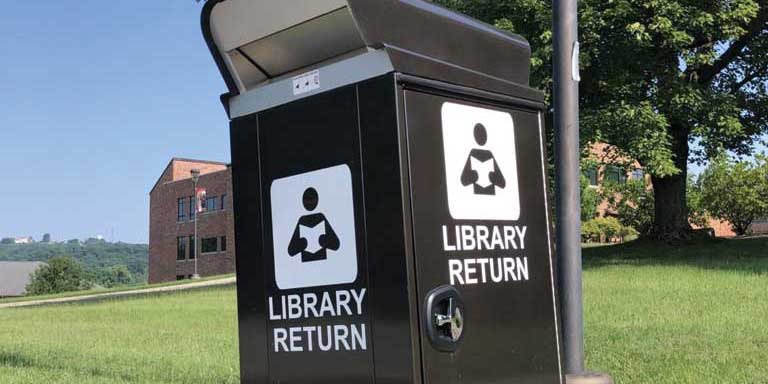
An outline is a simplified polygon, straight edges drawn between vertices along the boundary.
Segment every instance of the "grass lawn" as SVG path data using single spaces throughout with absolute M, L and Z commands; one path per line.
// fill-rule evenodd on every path
M 679 248 L 637 242 L 623 245 L 584 249 L 585 316 L 587 365 L 590 369 L 610 372 L 618 383 L 768 383 L 768 238 L 699 243 Z M 238 364 L 235 291 L 233 286 L 88 303 L 0 310 L 0 383 L 238 383 Z
M 584 249 L 584 263 L 585 331 L 587 356 L 587 365 L 590 369 L 610 372 L 619 383 L 768 383 L 768 238 L 709 241 L 682 247 L 663 246 L 638 242 L 615 246 Z
M 70 383 L 74 384 L 117 383 L 239 383 L 239 371 L 235 293 L 234 287 L 182 291 L 177 293 L 83 304 L 70 304 L 42 307 L 11 309 L 0 309 L 0 383 Z
M 220 275 L 205 277 L 195 280 L 188 279 L 163 283 L 153 284 L 142 284 L 126 286 L 122 286 L 113 288 L 97 288 L 81 291 L 66 292 L 57 294 L 33 296 L 27 296 L 7 298 L 0 299 L 0 304 L 9 303 L 32 301 L 51 299 L 76 297 L 107 293 L 126 292 L 154 288 L 182 285 L 213 280 L 228 278 L 236 276 L 233 274 Z

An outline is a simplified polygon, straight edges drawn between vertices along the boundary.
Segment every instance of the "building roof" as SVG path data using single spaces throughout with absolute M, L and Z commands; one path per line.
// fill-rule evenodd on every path
M 205 160 L 186 158 L 175 157 L 171 159 L 171 162 L 178 161 L 194 163 L 207 164 L 221 165 L 225 165 L 225 166 L 229 165 L 228 163 L 219 161 Z
M 231 166 L 231 164 L 223 162 L 174 157 L 168 163 L 150 191 L 150 195 L 159 184 L 185 179 L 191 178 L 191 174 L 185 173 L 183 177 L 178 177 L 175 175 L 174 168 L 176 164 L 185 163 L 199 165 L 201 169 L 201 175 L 229 170 Z
M 47 264 L 43 262 L 0 262 L 0 297 L 24 296 L 27 284 L 30 282 L 32 273 L 42 266 Z

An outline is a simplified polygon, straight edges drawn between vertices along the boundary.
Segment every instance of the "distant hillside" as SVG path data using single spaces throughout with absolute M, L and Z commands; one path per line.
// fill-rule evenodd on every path
M 76 242 L 58 243 L 8 244 L 0 244 L 0 261 L 44 261 L 57 256 L 70 256 L 80 262 L 88 269 L 95 271 L 108 267 L 119 265 L 126 265 L 137 281 L 146 281 L 148 260 L 148 245 L 144 244 L 110 243 L 102 240 L 91 240 L 82 243 Z

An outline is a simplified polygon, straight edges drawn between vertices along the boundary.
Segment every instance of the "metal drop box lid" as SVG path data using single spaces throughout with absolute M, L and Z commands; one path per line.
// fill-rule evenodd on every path
M 513 94 L 537 101 L 544 100 L 541 93 L 528 87 L 530 71 L 530 46 L 523 37 L 496 29 L 489 25 L 422 0 L 209 0 L 205 6 L 202 15 L 202 28 L 205 39 L 228 88 L 222 100 L 229 113 L 229 100 L 298 74 L 379 52 L 379 61 L 388 70 L 430 79 L 450 78 L 455 84 L 507 94 Z

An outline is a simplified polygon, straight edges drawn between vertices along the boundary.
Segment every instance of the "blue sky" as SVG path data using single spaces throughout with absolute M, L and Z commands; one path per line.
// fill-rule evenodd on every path
M 116 241 L 148 242 L 148 192 L 171 157 L 175 156 L 229 161 L 228 122 L 218 99 L 225 87 L 207 50 L 199 28 L 199 16 L 202 5 L 192 0 L 157 1 L 99 0 L 75 1 L 14 1 L 4 4 L 0 19 L 0 174 L 0 237 L 30 235 L 39 240 L 46 231 L 56 240 L 103 235 L 109 239 L 113 230 Z

